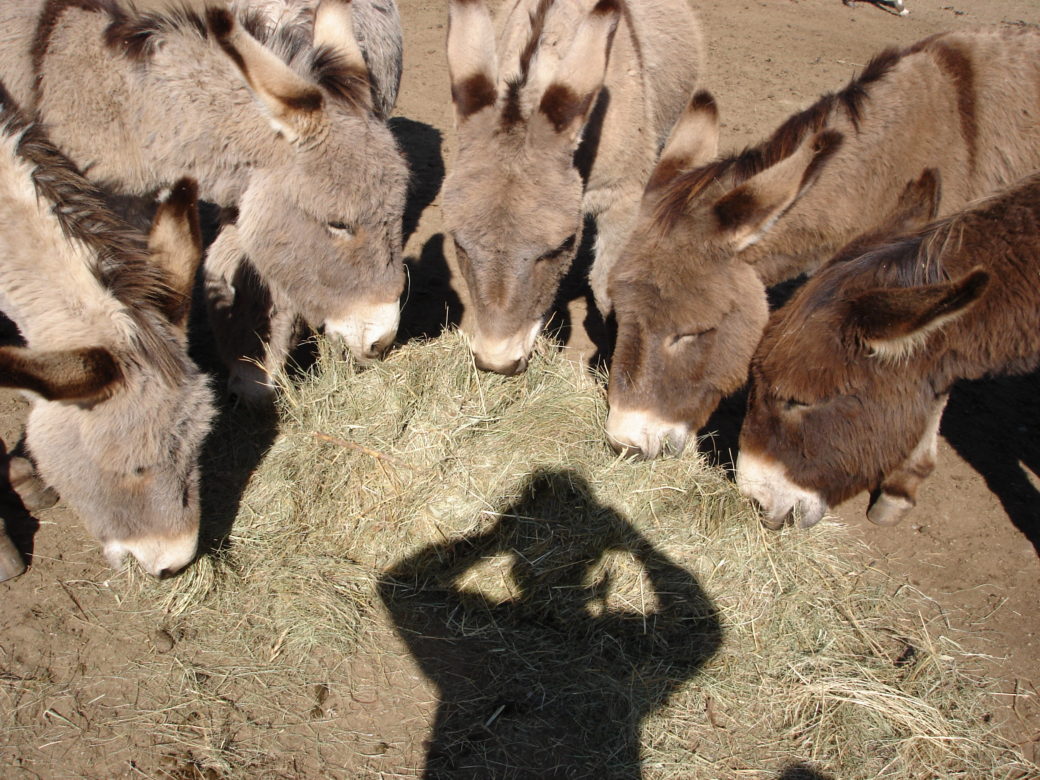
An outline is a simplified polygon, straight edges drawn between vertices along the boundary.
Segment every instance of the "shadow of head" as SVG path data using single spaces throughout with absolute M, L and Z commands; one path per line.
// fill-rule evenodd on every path
M 831 776 L 825 774 L 815 769 L 810 764 L 800 762 L 784 768 L 778 777 L 778 780 L 834 780 Z
M 429 238 L 424 245 L 418 258 L 409 257 L 404 260 L 408 273 L 408 284 L 398 334 L 398 341 L 404 342 L 422 338 L 435 338 L 448 328 L 458 326 L 462 319 L 464 306 L 461 299 L 452 286 L 453 273 L 444 253 L 444 234 L 438 233 Z
M 474 532 L 431 544 L 391 567 L 380 584 L 381 595 L 403 640 L 437 690 L 440 704 L 430 741 L 427 774 L 453 770 L 463 766 L 486 768 L 490 776 L 504 761 L 531 776 L 582 774 L 592 768 L 638 776 L 640 723 L 701 668 L 720 646 L 722 633 L 716 610 L 694 576 L 659 550 L 616 510 L 598 500 L 588 482 L 574 470 L 543 470 L 531 475 L 500 511 L 481 513 Z
M 402 117 L 392 117 L 388 123 L 399 148 L 406 158 L 411 175 L 410 185 L 403 220 L 403 238 L 406 242 L 417 227 L 423 211 L 433 202 L 439 192 L 445 176 L 445 168 L 442 151 L 442 133 L 431 125 Z

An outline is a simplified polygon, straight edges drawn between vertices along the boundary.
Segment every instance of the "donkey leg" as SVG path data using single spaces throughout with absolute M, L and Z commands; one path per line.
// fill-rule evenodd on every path
M 266 367 L 266 341 L 269 334 L 272 311 L 271 295 L 241 248 L 236 226 L 226 223 L 208 251 L 203 269 L 207 309 L 211 330 L 218 353 L 229 374 L 227 395 L 250 405 L 267 406 L 273 402 L 274 387 Z
M 941 418 L 949 395 L 945 394 L 937 399 L 923 436 L 909 456 L 896 470 L 889 474 L 881 484 L 879 493 L 867 511 L 867 518 L 875 524 L 885 526 L 898 524 L 916 504 L 916 494 L 920 485 L 934 470 L 936 460 L 938 435 Z
M 0 519 L 0 582 L 11 579 L 23 573 L 26 569 L 26 565 L 21 555 L 3 528 Z
M 18 495 L 25 509 L 31 512 L 49 508 L 58 502 L 59 497 L 56 491 L 45 483 L 38 475 L 34 465 L 28 458 L 17 455 L 9 455 L 4 465 L 8 481 L 11 487 Z
M 597 232 L 594 259 L 589 272 L 589 283 L 597 308 L 605 320 L 612 310 L 612 303 L 609 297 L 608 288 L 610 271 L 624 250 L 634 224 L 634 218 L 639 206 L 640 194 L 621 192 L 595 216 Z

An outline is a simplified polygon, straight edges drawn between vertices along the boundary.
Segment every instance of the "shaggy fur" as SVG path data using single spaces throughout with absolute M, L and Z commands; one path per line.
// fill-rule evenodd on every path
M 948 392 L 957 379 L 1030 372 L 1040 365 L 1040 291 L 1033 281 L 1040 272 L 1040 175 L 1035 174 L 997 195 L 908 237 L 884 244 L 858 257 L 829 264 L 772 317 L 752 363 L 752 389 L 741 439 L 741 457 L 778 464 L 788 481 L 834 505 L 865 489 L 880 491 L 870 517 L 879 522 L 894 522 L 914 505 L 918 484 L 932 471 L 938 422 Z M 761 486 L 754 496 L 773 514 L 788 507 L 776 507 L 770 486 Z
M 0 349 L 0 383 L 32 391 L 34 400 L 27 426 L 27 442 L 45 481 L 56 488 L 87 524 L 115 564 L 126 551 L 136 555 L 146 570 L 157 575 L 182 568 L 194 555 L 199 525 L 198 455 L 214 411 L 207 382 L 187 356 L 184 315 L 194 273 L 201 258 L 194 183 L 179 182 L 157 215 L 151 244 L 105 209 L 102 196 L 14 106 L 10 97 L 0 90 L 0 265 L 0 308 L 18 324 L 28 347 Z
M 875 230 L 890 220 L 905 189 L 927 169 L 936 171 L 942 182 L 941 214 L 948 214 L 1040 167 L 1040 33 L 1026 31 L 962 32 L 934 36 L 903 50 L 882 52 L 851 84 L 785 121 L 765 143 L 718 162 L 692 152 L 658 176 L 645 193 L 634 234 L 609 279 L 619 332 L 610 373 L 608 434 L 614 443 L 652 456 L 666 447 L 681 449 L 690 433 L 702 427 L 722 396 L 739 388 L 767 319 L 766 286 L 812 271 L 857 235 Z
M 444 212 L 475 313 L 474 352 L 481 367 L 506 373 L 521 370 L 579 244 L 583 215 L 596 216 L 597 246 L 590 282 L 601 310 L 609 310 L 605 276 L 624 245 L 645 184 L 662 144 L 700 75 L 703 49 L 698 23 L 685 0 L 654 0 L 638 3 L 610 0 L 516 0 L 500 10 L 497 34 L 481 0 L 454 0 L 450 5 L 448 56 L 459 135 L 458 156 L 444 186 Z
M 396 16 L 384 0 L 359 0 L 357 18 L 387 16 L 387 23 L 357 25 L 377 35 L 389 33 L 387 56 L 379 53 L 381 86 L 369 74 L 357 42 L 339 21 L 352 18 L 349 2 L 328 0 L 320 7 L 334 23 L 325 24 L 319 40 L 316 23 L 293 16 L 279 26 L 247 12 L 238 20 L 218 6 L 205 12 L 170 2 L 146 13 L 112 0 L 12 0 L 0 14 L 25 19 L 28 5 L 43 13 L 31 38 L 33 103 L 55 141 L 92 179 L 121 194 L 147 195 L 185 173 L 198 179 L 202 198 L 237 210 L 237 247 L 272 294 L 293 304 L 288 315 L 316 328 L 333 324 L 357 338 L 344 337 L 358 356 L 367 357 L 385 348 L 395 335 L 398 302 L 404 283 L 400 230 L 408 179 L 406 165 L 382 116 L 396 91 L 399 69 L 387 65 L 400 52 L 400 37 L 392 35 Z M 235 322 L 235 333 L 217 333 L 232 343 L 257 329 L 257 322 Z M 16 62 L 25 41 L 9 36 L 0 57 Z M 378 334 L 368 326 L 372 309 L 382 312 Z M 233 298 L 232 275 L 224 278 L 224 296 Z M 380 50 L 383 41 L 369 40 L 369 51 Z M 373 101 L 373 86 L 383 98 Z

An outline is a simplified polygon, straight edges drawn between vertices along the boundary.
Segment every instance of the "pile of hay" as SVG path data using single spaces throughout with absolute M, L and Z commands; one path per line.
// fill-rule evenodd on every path
M 313 372 L 285 386 L 278 435 L 243 493 L 225 548 L 171 583 L 134 582 L 140 607 L 159 610 L 192 641 L 144 666 L 151 679 L 174 682 L 137 716 L 171 754 L 176 750 L 201 776 L 326 773 L 345 776 L 434 776 L 505 777 L 585 776 L 667 778 L 796 778 L 1027 777 L 1038 772 L 990 731 L 980 684 L 963 672 L 959 648 L 921 621 L 922 600 L 873 571 L 839 525 L 826 523 L 809 531 L 765 532 L 725 476 L 696 457 L 633 463 L 612 456 L 602 439 L 603 385 L 554 349 L 541 348 L 524 375 L 509 379 L 476 371 L 461 336 L 450 334 L 434 342 L 406 346 L 364 372 L 322 353 Z M 423 715 L 410 722 L 397 707 L 407 700 Z M 415 741 L 403 746 L 378 731 L 378 725 Z M 369 674 L 371 696 L 357 697 L 357 679 Z M 407 686 L 386 668 L 416 672 Z M 331 692 L 345 701 L 336 713 L 326 705 Z M 372 728 L 355 728 L 362 714 Z

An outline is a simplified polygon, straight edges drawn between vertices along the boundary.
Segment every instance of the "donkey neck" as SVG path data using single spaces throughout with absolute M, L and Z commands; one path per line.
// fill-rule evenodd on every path
M 111 20 L 107 12 L 67 8 L 50 31 L 38 69 L 37 107 L 54 141 L 94 179 L 119 192 L 137 195 L 149 193 L 186 174 L 198 179 L 202 198 L 225 206 L 238 202 L 253 169 L 283 164 L 291 155 L 291 146 L 275 133 L 228 58 L 191 25 L 165 29 L 151 52 L 138 60 L 106 44 L 105 33 Z
M 948 384 L 957 379 L 975 379 L 990 375 L 1029 373 L 1040 364 L 1040 286 L 1036 283 L 1040 268 L 1040 252 L 1036 238 L 1040 233 L 1040 176 L 1034 175 L 1003 195 L 989 200 L 949 221 L 947 232 L 934 234 L 934 240 L 945 245 L 942 261 L 946 277 L 957 279 L 980 266 L 989 272 L 990 280 L 985 292 L 973 308 L 942 330 L 942 352 L 937 362 L 939 382 Z
M 53 211 L 54 204 L 37 196 L 32 179 L 33 166 L 15 154 L 18 136 L 4 133 L 0 139 L 0 218 L 0 309 L 15 321 L 30 346 L 44 349 L 67 348 L 103 344 L 115 346 L 129 341 L 132 324 L 123 306 L 100 282 L 93 269 L 96 256 L 85 244 L 66 238 Z

